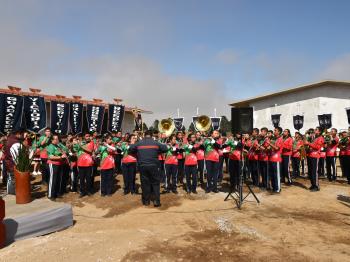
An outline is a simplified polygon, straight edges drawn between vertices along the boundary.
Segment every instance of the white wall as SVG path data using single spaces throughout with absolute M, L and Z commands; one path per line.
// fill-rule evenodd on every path
M 333 126 L 339 129 L 347 129 L 348 123 L 345 108 L 350 106 L 350 87 L 339 85 L 334 86 L 326 85 L 323 86 L 282 95 L 271 97 L 254 102 L 250 104 L 254 109 L 254 127 L 260 128 L 264 126 L 268 127 L 269 129 L 273 128 L 271 120 L 271 114 L 281 114 L 280 126 L 283 128 L 289 128 L 294 134 L 295 130 L 293 124 L 293 115 L 300 114 L 304 115 L 304 126 L 301 132 L 305 132 L 306 129 L 318 126 L 318 114 L 332 113 L 332 122 Z

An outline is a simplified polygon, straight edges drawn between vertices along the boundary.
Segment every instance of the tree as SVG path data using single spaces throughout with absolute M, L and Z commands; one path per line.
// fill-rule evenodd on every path
M 221 122 L 220 127 L 221 132 L 225 132 L 226 133 L 231 132 L 231 121 L 228 120 L 226 116 L 222 116 L 221 118 Z
M 150 126 L 150 130 L 152 128 L 153 131 L 159 131 L 159 130 L 158 126 L 160 121 L 157 119 L 155 120 L 154 121 L 151 127 Z
M 147 131 L 148 129 L 147 125 L 145 124 L 147 123 L 143 123 L 143 131 Z

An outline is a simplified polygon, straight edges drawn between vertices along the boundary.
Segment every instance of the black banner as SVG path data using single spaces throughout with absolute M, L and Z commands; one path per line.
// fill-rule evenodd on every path
M 212 125 L 213 130 L 218 130 L 220 129 L 221 117 L 211 117 Z
M 45 101 L 43 97 L 35 96 L 25 96 L 24 99 L 24 112 L 27 131 L 28 130 L 32 132 L 37 133 L 44 129 L 46 126 L 46 108 Z
M 23 97 L 17 96 L 18 95 L 5 94 L 1 94 L 0 97 L 0 133 L 2 134 L 6 134 L 12 131 L 19 130 L 21 126 L 23 107 Z
M 103 120 L 105 107 L 103 106 L 94 105 L 88 104 L 87 107 L 87 115 L 88 131 L 91 132 L 97 132 L 99 135 L 101 132 L 102 127 L 103 123 Z
M 279 127 L 280 122 L 280 118 L 281 114 L 272 114 L 271 117 L 272 123 L 275 128 Z
M 62 135 L 66 135 L 68 131 L 68 127 L 69 109 L 69 104 L 64 102 L 52 101 L 51 102 L 51 128 L 52 132 L 58 134 Z
M 134 114 L 135 118 L 134 120 L 135 122 L 135 130 L 138 131 L 142 131 L 142 127 L 143 123 L 142 121 L 142 117 L 140 113 L 136 113 L 138 114 Z
M 124 113 L 125 107 L 121 105 L 115 105 L 111 104 L 109 105 L 108 114 L 109 118 L 108 119 L 108 131 L 110 132 L 114 132 L 121 131 L 122 127 L 123 117 L 124 119 Z
M 70 129 L 73 134 L 78 134 L 82 133 L 83 123 L 83 104 L 78 102 L 71 102 L 69 106 L 69 117 Z
M 304 120 L 304 116 L 302 115 L 297 115 L 293 116 L 293 124 L 295 129 L 299 131 L 299 130 L 303 128 Z
M 350 108 L 346 108 L 346 110 L 345 108 L 348 120 L 348 124 L 350 125 Z
M 177 131 L 181 131 L 183 127 L 183 124 L 184 118 L 180 118 L 181 117 L 177 118 L 173 118 L 173 120 L 175 127 Z
M 194 127 L 196 131 L 198 131 L 196 127 L 196 124 L 195 124 L 198 119 L 199 116 L 193 116 L 192 118 L 192 122 Z

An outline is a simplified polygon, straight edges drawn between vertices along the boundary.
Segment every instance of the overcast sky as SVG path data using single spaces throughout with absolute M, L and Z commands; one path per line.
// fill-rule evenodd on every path
M 229 108 L 227 104 L 235 100 L 324 79 L 350 80 L 350 1 L 299 0 L 289 1 L 250 1 L 246 0 L 212 1 L 155 1 L 55 0 L 0 0 L 0 86 L 15 85 L 23 88 L 36 87 L 49 94 L 80 95 L 87 99 L 100 98 L 112 103 L 114 97 L 122 97 L 128 106 L 137 106 L 153 111 L 154 114 L 146 117 L 148 124 L 154 119 L 176 116 L 177 107 L 188 122 L 198 106 L 201 114 L 213 115 L 216 107 L 218 115 L 229 115 Z

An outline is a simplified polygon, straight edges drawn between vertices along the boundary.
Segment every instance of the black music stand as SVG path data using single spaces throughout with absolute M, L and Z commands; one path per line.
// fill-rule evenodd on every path
M 226 197 L 225 197 L 224 201 L 227 201 L 230 196 L 236 203 L 238 209 L 241 209 L 245 199 L 251 194 L 253 195 L 257 203 L 259 204 L 260 202 L 248 183 L 244 180 L 244 174 L 243 170 L 244 168 L 245 162 L 243 154 L 244 147 L 243 146 L 243 140 L 242 142 L 243 137 L 241 133 L 241 143 L 242 147 L 241 154 L 240 168 L 239 181 L 238 190 L 233 190 L 232 186 L 230 186 L 230 190 Z M 243 189 L 244 183 L 247 188 L 248 188 L 249 192 L 244 196 L 243 193 Z M 235 194 L 237 198 L 233 197 L 233 193 Z

